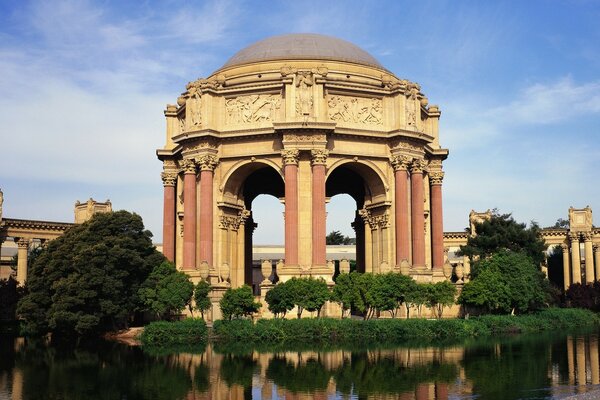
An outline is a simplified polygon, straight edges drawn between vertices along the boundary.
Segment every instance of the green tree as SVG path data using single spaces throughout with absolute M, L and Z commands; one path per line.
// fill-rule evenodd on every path
M 442 317 L 444 307 L 453 305 L 455 302 L 456 288 L 450 281 L 442 281 L 427 285 L 426 296 L 426 305 L 433 310 L 436 318 L 441 319 Z
M 490 257 L 493 254 L 501 250 L 509 250 L 515 252 L 523 252 L 534 261 L 537 265 L 541 265 L 545 258 L 545 253 L 546 245 L 541 236 L 540 229 L 536 223 L 532 222 L 529 228 L 524 224 L 516 222 L 510 214 L 499 214 L 495 210 L 491 218 L 480 223 L 475 224 L 476 235 L 468 237 L 467 245 L 461 246 L 459 254 L 468 256 L 473 262 L 477 257 L 482 258 Z
M 414 287 L 412 291 L 408 293 L 405 299 L 405 305 L 407 312 L 407 320 L 409 317 L 410 307 L 416 307 L 418 317 L 420 318 L 422 314 L 422 307 L 427 301 L 427 284 L 417 283 Z
M 410 303 L 410 297 L 413 292 L 417 290 L 417 284 L 414 279 L 409 276 L 391 272 L 386 275 L 389 280 L 392 287 L 393 293 L 393 297 L 396 304 L 396 309 L 393 315 L 395 317 L 399 311 L 402 306 L 408 302 Z M 408 308 L 407 310 L 407 319 L 408 317 Z
M 208 298 L 211 289 L 210 285 L 206 280 L 202 280 L 197 283 L 194 289 L 194 295 L 195 309 L 200 311 L 202 317 L 204 320 L 204 313 L 212 306 L 209 296 Z
M 373 276 L 373 281 L 368 290 L 368 294 L 367 295 L 371 306 L 372 312 L 371 316 L 378 315 L 382 312 L 388 311 L 394 318 L 397 304 L 394 292 L 395 288 L 392 283 L 391 274 L 378 274 Z
M 489 268 L 480 272 L 478 277 L 465 284 L 458 299 L 458 303 L 464 306 L 466 311 L 471 306 L 479 308 L 488 313 L 505 313 L 510 312 L 511 306 L 510 291 L 499 270 L 494 268 Z
M 355 282 L 352 278 L 351 274 L 344 273 L 337 276 L 336 281 L 331 294 L 331 300 L 338 303 L 342 309 L 342 318 L 344 318 L 346 312 L 350 312 L 353 306 L 355 306 L 358 297 L 357 288 Z
M 194 286 L 185 273 L 177 270 L 173 264 L 167 261 L 165 261 L 154 268 L 138 292 L 144 306 L 155 313 L 159 319 L 170 319 L 173 315 L 180 314 L 184 308 L 189 307 L 191 313 L 191 302 Z
M 331 294 L 326 283 L 322 278 L 316 279 L 311 277 L 307 278 L 298 278 L 294 277 L 286 282 L 288 286 L 295 305 L 297 306 L 297 317 L 300 318 L 304 309 L 311 312 L 317 311 L 317 317 L 319 317 L 322 306 L 330 299 Z
M 230 320 L 234 318 L 248 317 L 257 312 L 261 306 L 261 304 L 254 301 L 252 290 L 249 285 L 245 285 L 235 289 L 231 288 L 227 289 L 219 303 L 224 318 Z
M 0 321 L 17 321 L 16 311 L 18 302 L 24 295 L 24 288 L 11 276 L 7 279 L 0 279 Z
M 351 238 L 347 236 L 345 236 L 339 231 L 331 231 L 326 237 L 326 244 L 329 245 L 348 245 L 355 244 L 356 242 L 355 238 Z
M 350 276 L 356 288 L 356 295 L 355 308 L 362 313 L 364 319 L 369 319 L 374 312 L 373 307 L 373 301 L 371 295 L 372 293 L 370 289 L 374 282 L 374 275 L 371 273 L 366 273 L 362 274 L 355 271 L 350 274 Z
M 144 228 L 141 216 L 124 211 L 99 213 L 86 223 L 69 228 L 61 237 L 49 242 L 37 257 L 31 269 L 26 285 L 28 293 L 19 302 L 17 312 L 24 320 L 23 328 L 27 334 L 42 335 L 50 331 L 56 335 L 92 335 L 127 326 L 128 320 L 141 305 L 138 290 L 153 268 L 164 260 L 164 256 L 156 250 L 151 241 L 152 234 Z
M 538 264 L 524 253 L 502 250 L 488 258 L 477 261 L 472 267 L 472 287 L 470 291 L 479 288 L 486 291 L 491 290 L 496 286 L 501 293 L 482 303 L 493 312 L 501 312 L 522 313 L 538 309 L 545 305 L 548 301 L 549 285 L 545 276 L 541 271 Z M 461 304 L 477 305 L 477 301 L 467 302 L 464 297 Z M 470 299 L 476 298 L 477 293 L 470 292 Z M 498 307 L 493 307 L 494 301 L 498 302 Z M 487 295 L 483 294 L 478 294 L 483 299 Z M 480 285 L 479 280 L 485 281 Z
M 269 310 L 274 314 L 276 318 L 280 316 L 285 317 L 286 313 L 294 308 L 294 299 L 291 292 L 290 287 L 286 282 L 280 282 L 268 291 L 265 297 Z

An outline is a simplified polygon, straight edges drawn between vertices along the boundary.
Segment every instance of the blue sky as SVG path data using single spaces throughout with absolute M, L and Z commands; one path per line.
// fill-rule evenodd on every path
M 4 217 L 72 221 L 75 200 L 110 198 L 115 208 L 138 212 L 159 242 L 161 237 L 162 202 L 161 165 L 153 153 L 164 144 L 164 106 L 174 102 L 188 81 L 209 75 L 238 50 L 264 37 L 291 32 L 312 32 L 336 36 L 352 42 L 368 51 L 397 76 L 419 82 L 431 103 L 441 105 L 440 141 L 451 153 L 444 166 L 444 230 L 462 230 L 467 224 L 468 211 L 498 207 L 501 212 L 512 212 L 516 219 L 550 225 L 559 217 L 566 218 L 568 206 L 591 206 L 600 216 L 600 1 L 376 1 L 251 1 L 0 1 L 0 187 L 4 192 Z M 255 243 L 282 243 L 282 218 L 273 218 L 272 207 L 281 207 L 275 199 L 258 199 L 254 207 L 259 226 L 255 236 Z M 328 230 L 337 229 L 351 236 L 352 205 L 347 198 L 335 197 L 328 208 Z

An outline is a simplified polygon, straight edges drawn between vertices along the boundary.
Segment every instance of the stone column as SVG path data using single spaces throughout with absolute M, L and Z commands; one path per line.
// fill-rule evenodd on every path
M 411 165 L 411 217 L 412 239 L 412 265 L 415 267 L 425 267 L 425 235 L 424 226 L 425 222 L 424 215 L 423 173 L 425 162 L 421 159 L 414 159 Z
M 410 162 L 410 158 L 406 156 L 395 156 L 392 160 L 392 164 L 394 169 L 395 181 L 395 232 L 396 238 L 395 242 L 396 264 L 398 267 L 403 259 L 410 260 L 409 214 L 408 191 L 408 167 Z
M 175 233 L 176 219 L 175 210 L 176 192 L 175 187 L 177 179 L 177 173 L 173 172 L 163 172 L 161 176 L 164 188 L 163 209 L 163 253 L 169 261 L 174 262 L 175 258 Z
M 17 274 L 16 279 L 19 284 L 24 285 L 27 278 L 27 262 L 28 252 L 30 240 L 26 238 L 15 238 L 18 248 L 17 259 Z
M 566 291 L 570 285 L 571 283 L 570 269 L 569 260 L 569 248 L 568 244 L 563 243 L 561 246 L 563 254 L 562 253 L 563 259 L 563 270 L 564 290 Z
M 298 182 L 298 162 L 299 150 L 295 149 L 287 149 L 282 151 L 283 162 L 284 166 L 285 192 L 285 262 L 286 266 L 298 266 Z
M 312 169 L 312 265 L 321 267 L 326 265 L 326 206 L 325 179 L 326 171 L 325 166 L 328 153 L 327 149 L 311 149 L 312 163 L 311 161 Z
M 594 262 L 596 278 L 600 280 L 600 247 L 599 245 L 595 245 L 593 246 L 594 254 Z
M 184 212 L 183 223 L 184 227 L 183 236 L 183 269 L 188 270 L 195 269 L 196 265 L 196 207 L 197 203 L 196 198 L 196 166 L 194 160 L 186 159 L 182 163 L 184 171 Z
M 206 261 L 210 267 L 215 267 L 213 260 L 213 173 L 218 163 L 217 157 L 212 154 L 206 154 L 199 157 L 197 161 L 200 168 L 200 258 L 201 261 Z
M 573 277 L 572 282 L 573 284 L 577 283 L 581 283 L 581 273 L 580 256 L 579 237 L 577 233 L 570 233 L 571 245 L 572 269 Z
M 594 259 L 592 238 L 593 236 L 592 232 L 588 232 L 584 234 L 585 263 L 586 279 L 586 283 L 592 283 L 595 281 L 594 274 Z
M 435 269 L 441 269 L 444 262 L 443 232 L 442 190 L 442 181 L 445 174 L 441 171 L 429 172 L 430 185 L 431 187 L 431 224 L 432 246 L 432 267 Z

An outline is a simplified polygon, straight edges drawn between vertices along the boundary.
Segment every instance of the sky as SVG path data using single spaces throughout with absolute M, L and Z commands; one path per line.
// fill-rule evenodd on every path
M 318 33 L 346 39 L 367 51 L 398 77 L 418 82 L 431 103 L 441 105 L 440 143 L 451 152 L 444 164 L 444 231 L 462 231 L 468 224 L 468 211 L 495 208 L 523 222 L 536 221 L 543 226 L 551 225 L 559 218 L 567 218 L 568 208 L 591 206 L 600 221 L 600 2 L 588 0 L 558 1 L 356 1 L 154 1 L 0 1 L 0 187 L 4 193 L 3 217 L 72 222 L 74 201 L 111 199 L 114 209 L 126 209 L 140 214 L 158 242 L 162 241 L 162 166 L 154 154 L 165 142 L 164 107 L 174 103 L 189 81 L 210 75 L 239 50 L 266 37 L 287 33 Z M 283 219 L 272 211 L 284 208 L 275 198 L 260 195 L 253 204 L 254 219 L 259 223 L 254 243 L 283 243 Z M 328 206 L 327 229 L 354 236 L 349 225 L 355 206 L 348 196 L 335 196 Z

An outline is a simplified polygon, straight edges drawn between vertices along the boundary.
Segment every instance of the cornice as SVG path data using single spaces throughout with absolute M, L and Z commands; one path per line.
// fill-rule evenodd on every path
M 2 218 L 3 225 L 3 229 L 32 229 L 43 230 L 64 231 L 76 224 L 70 223 L 47 221 L 27 220 L 22 219 Z

